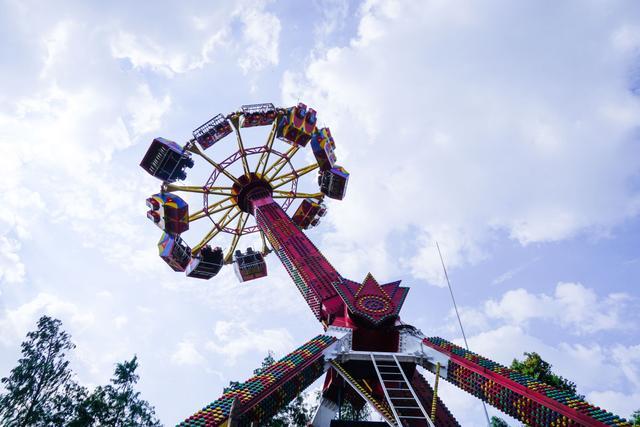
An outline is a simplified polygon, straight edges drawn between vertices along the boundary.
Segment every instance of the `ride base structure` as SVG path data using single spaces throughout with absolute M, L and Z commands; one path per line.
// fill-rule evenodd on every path
M 264 257 L 272 252 L 277 255 L 311 311 L 321 324 L 323 332 L 248 380 L 235 386 L 182 422 L 178 426 L 262 426 L 308 386 L 324 375 L 324 383 L 320 402 L 312 421 L 312 426 L 349 425 L 334 419 L 342 402 L 349 401 L 356 409 L 367 403 L 378 412 L 386 424 L 393 426 L 460 426 L 437 394 L 437 380 L 443 379 L 529 426 L 632 426 L 629 422 L 576 396 L 521 374 L 439 337 L 429 337 L 400 319 L 400 311 L 409 291 L 398 281 L 380 284 L 370 273 L 361 281 L 353 281 L 341 276 L 303 231 L 315 225 L 326 212 L 324 197 L 339 199 L 344 197 L 349 174 L 336 164 L 335 143 L 328 128 L 317 129 L 315 111 L 302 104 L 288 108 L 277 108 L 270 104 L 247 105 L 226 116 L 218 115 L 194 132 L 194 137 L 184 147 L 162 138 L 155 139 L 140 166 L 163 181 L 161 192 L 148 199 L 149 218 L 164 231 L 159 245 L 160 255 L 175 271 L 185 271 L 189 277 L 209 279 L 215 276 L 225 264 L 234 264 L 241 282 L 267 275 Z M 202 187 L 177 186 L 174 181 L 186 178 L 186 169 L 193 166 L 192 153 L 203 158 L 214 168 L 210 178 Z M 237 135 L 238 151 L 219 163 L 203 153 L 233 131 Z M 215 226 L 191 249 L 180 236 L 192 222 L 208 216 Z M 245 148 L 239 128 L 272 125 L 265 146 Z M 290 165 L 292 157 L 310 141 L 317 164 L 297 169 Z M 299 193 L 296 188 L 298 177 L 317 169 L 319 173 L 318 193 Z M 262 250 L 234 251 L 241 237 L 252 232 L 260 233 L 263 244 Z M 190 216 L 187 203 L 176 195 L 176 190 L 203 194 L 203 208 Z M 207 244 L 223 231 L 232 235 L 231 247 L 225 255 L 220 247 L 212 248 Z M 274 148 L 275 136 L 291 147 L 284 154 Z M 435 375 L 435 387 L 431 386 L 420 372 L 418 366 Z M 231 174 L 227 166 L 242 161 L 242 173 L 238 176 Z M 286 212 L 294 199 L 303 199 L 292 218 Z M 247 158 L 254 153 L 260 155 L 255 169 L 250 168 Z M 228 188 L 214 183 L 223 175 L 230 181 Z M 294 183 L 288 193 L 277 189 L 288 183 Z M 292 172 L 279 173 L 288 164 Z M 246 224 L 250 216 L 256 225 Z M 272 154 L 276 161 L 269 165 Z M 229 226 L 237 218 L 236 227 Z

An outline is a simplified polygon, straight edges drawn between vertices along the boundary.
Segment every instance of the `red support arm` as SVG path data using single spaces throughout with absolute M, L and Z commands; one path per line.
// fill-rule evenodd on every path
M 344 305 L 333 284 L 343 281 L 341 276 L 309 239 L 291 220 L 278 204 L 274 202 L 270 196 L 266 197 L 253 201 L 254 214 L 259 227 L 263 232 L 314 314 L 320 320 L 329 323 L 330 317 L 344 313 Z
M 605 410 L 587 403 L 570 392 L 560 390 L 512 370 L 490 360 L 464 349 L 441 338 L 433 337 L 422 340 L 424 344 L 450 357 L 446 380 L 531 427 L 558 426 L 619 426 L 632 427 L 627 421 Z
M 205 407 L 178 425 L 180 427 L 210 427 L 226 425 L 230 420 L 230 413 L 233 405 L 233 421 L 239 425 L 249 425 L 254 422 L 258 425 L 262 425 L 325 372 L 324 351 L 336 341 L 336 337 L 325 335 L 319 335 L 280 360 L 245 382 L 238 385 L 226 392 L 218 399 Z

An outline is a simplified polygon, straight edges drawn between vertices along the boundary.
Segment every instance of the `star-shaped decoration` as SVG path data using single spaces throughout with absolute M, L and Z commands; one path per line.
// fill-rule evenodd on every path
M 367 320 L 375 325 L 379 324 L 387 320 L 397 317 L 401 308 L 409 288 L 400 286 L 400 281 L 380 285 L 369 272 L 363 282 L 358 283 L 345 279 L 335 287 L 351 313 Z

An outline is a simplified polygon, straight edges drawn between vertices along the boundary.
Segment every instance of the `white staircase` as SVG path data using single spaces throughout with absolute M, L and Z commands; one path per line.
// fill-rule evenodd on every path
M 370 357 L 386 398 L 393 413 L 395 419 L 398 426 L 407 427 L 428 426 L 435 427 L 421 403 L 405 374 L 395 354 L 371 353 Z

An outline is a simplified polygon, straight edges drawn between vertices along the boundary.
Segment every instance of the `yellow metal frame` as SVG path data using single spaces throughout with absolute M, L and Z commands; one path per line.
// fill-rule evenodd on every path
M 196 254 L 210 241 L 218 234 L 239 215 L 243 212 L 239 210 L 229 218 L 229 214 L 237 207 L 235 205 L 230 208 L 227 211 L 223 216 L 220 222 L 215 225 L 212 229 L 197 245 L 192 248 L 192 253 Z
M 189 216 L 189 222 L 192 222 L 201 218 L 217 213 L 224 211 L 235 206 L 235 203 L 233 203 L 231 195 L 219 201 L 208 206 L 206 210 L 202 210 L 195 213 Z M 232 204 L 229 206 L 222 206 L 225 202 L 232 201 Z
M 278 121 L 280 116 L 278 115 L 274 121 L 273 125 L 266 144 L 265 143 L 266 150 L 261 156 L 256 167 L 255 172 L 257 175 L 260 168 L 262 164 L 262 170 L 259 176 L 261 177 L 265 175 L 265 171 L 268 163 L 271 151 L 275 138 L 277 131 L 277 127 Z M 264 164 L 262 163 L 264 159 Z
M 286 174 L 269 179 L 268 181 L 272 188 L 274 190 L 317 169 L 319 166 L 316 162 L 316 164 L 309 165 L 293 171 Z
M 249 214 L 242 212 L 239 217 L 236 229 L 236 234 L 234 234 L 231 245 L 224 259 L 224 263 L 228 264 L 232 262 L 232 257 L 241 236 L 242 231 L 244 228 L 249 217 Z
M 182 191 L 187 192 L 218 195 L 227 196 L 233 196 L 232 187 L 208 187 L 189 186 L 185 186 L 174 184 L 167 184 L 165 187 L 167 191 Z
M 260 157 L 252 172 L 247 159 L 247 154 L 240 130 L 241 113 L 236 113 L 229 118 L 234 130 L 244 172 L 247 177 L 252 173 L 265 180 L 272 188 L 272 198 L 277 199 L 298 199 L 311 198 L 320 200 L 324 197 L 324 193 L 305 193 L 278 189 L 315 170 L 320 166 L 316 163 L 296 169 L 281 173 L 287 164 L 291 165 L 291 160 L 300 151 L 300 146 L 296 145 L 291 146 L 284 154 L 278 153 L 278 158 L 269 165 L 277 132 L 277 126 L 282 114 L 280 112 L 274 121 Z M 250 215 L 241 211 L 233 197 L 235 193 L 232 186 L 224 186 L 208 187 L 173 184 L 164 184 L 163 191 L 197 193 L 223 197 L 210 204 L 205 208 L 190 215 L 188 219 L 190 223 L 208 216 L 215 225 L 193 249 L 191 253 L 196 254 L 215 237 L 222 231 L 232 232 L 228 227 L 233 221 L 237 221 L 230 247 L 225 256 L 224 261 L 227 265 L 232 262 L 234 252 L 237 247 L 245 229 Z M 201 157 L 223 175 L 230 179 L 234 184 L 241 185 L 239 180 L 218 163 L 205 154 L 203 149 L 197 143 L 190 143 L 188 150 Z M 269 254 L 270 250 L 264 233 L 260 231 L 263 255 Z M 213 216 L 222 215 L 216 220 Z
M 193 152 L 197 154 L 213 166 L 217 170 L 222 173 L 235 183 L 238 185 L 241 185 L 237 178 L 230 174 L 226 169 L 221 167 L 218 163 L 214 161 L 210 158 L 196 145 L 194 145 Z M 242 156 L 245 157 L 247 156 Z

